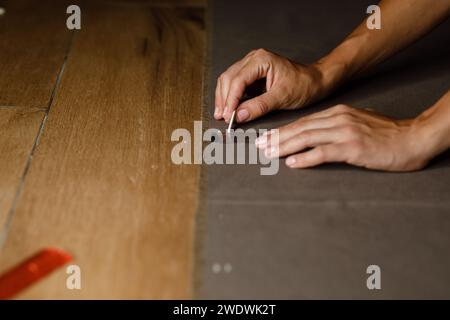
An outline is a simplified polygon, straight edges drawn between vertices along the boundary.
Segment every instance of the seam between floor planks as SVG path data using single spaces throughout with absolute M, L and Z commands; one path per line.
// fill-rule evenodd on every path
M 47 108 L 42 110 L 44 113 L 39 129 L 32 147 L 27 160 L 26 161 L 25 167 L 21 176 L 19 182 L 13 201 L 9 210 L 6 215 L 6 219 L 3 227 L 0 232 L 0 252 L 3 247 L 8 235 L 10 225 L 14 216 L 14 212 L 24 186 L 25 182 L 35 151 L 38 146 L 48 118 L 48 115 L 51 109 L 53 101 L 61 81 L 64 70 L 65 65 L 71 49 L 75 33 L 72 32 L 68 45 L 64 59 L 59 71 L 53 88 L 48 103 Z

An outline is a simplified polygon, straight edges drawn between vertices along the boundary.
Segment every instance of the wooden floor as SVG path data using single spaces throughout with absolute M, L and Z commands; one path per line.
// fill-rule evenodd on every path
M 81 266 L 82 290 L 67 290 L 65 268 L 60 269 L 22 294 L 17 298 L 128 298 L 192 298 L 194 226 L 199 178 L 199 167 L 173 165 L 170 158 L 172 131 L 177 128 L 192 128 L 193 121 L 201 119 L 201 98 L 205 39 L 204 20 L 206 3 L 202 1 L 87 1 L 79 3 L 82 11 L 82 30 L 67 31 L 65 8 L 76 1 L 22 1 L 12 0 L 1 2 L 7 11 L 0 21 L 0 218 L 1 233 L 0 273 L 45 247 L 59 247 L 74 255 L 74 264 Z

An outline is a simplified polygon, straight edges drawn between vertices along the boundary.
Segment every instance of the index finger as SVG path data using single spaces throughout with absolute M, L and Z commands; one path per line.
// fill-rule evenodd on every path
M 223 116 L 227 123 L 230 119 L 232 114 L 237 108 L 244 93 L 246 88 L 257 80 L 261 79 L 267 76 L 267 68 L 262 67 L 260 64 L 251 63 L 251 62 L 244 65 L 240 71 L 230 80 L 230 85 L 229 89 L 225 103 L 225 108 Z

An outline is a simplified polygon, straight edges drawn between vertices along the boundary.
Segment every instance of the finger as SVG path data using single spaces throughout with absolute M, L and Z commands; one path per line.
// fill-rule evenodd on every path
M 221 76 L 221 88 L 220 93 L 221 91 L 222 111 L 222 117 L 228 122 L 230 119 L 232 113 L 229 112 L 227 106 L 226 101 L 230 90 L 231 84 L 245 65 L 246 65 L 245 58 L 244 58 L 230 66 Z
M 272 154 L 275 156 L 281 157 L 295 153 L 303 150 L 307 148 L 315 147 L 320 145 L 338 142 L 341 137 L 341 133 L 342 131 L 337 128 L 332 128 L 328 129 L 318 129 L 308 130 L 283 142 L 278 145 L 270 145 L 266 150 L 266 156 L 270 158 Z
M 304 117 L 304 119 L 310 120 L 312 119 L 316 119 L 320 118 L 329 117 L 341 114 L 352 114 L 358 111 L 357 110 L 357 109 L 351 107 L 343 104 L 339 104 L 321 111 L 314 113 Z
M 226 109 L 224 113 L 224 118 L 228 123 L 234 111 L 235 111 L 244 93 L 247 86 L 253 82 L 251 78 L 247 74 L 247 76 L 241 72 L 231 81 L 227 97 L 225 103 Z
M 266 77 L 268 72 L 268 64 L 262 64 L 259 62 L 256 63 L 251 61 L 241 66 L 243 67 L 239 70 L 231 80 L 227 96 L 225 102 L 225 110 L 224 117 L 227 121 L 232 116 L 233 111 L 237 109 L 241 99 L 247 87 L 248 86 L 258 80 Z
M 344 143 L 339 143 L 337 144 L 330 144 L 319 146 L 309 151 L 290 156 L 286 160 L 286 165 L 291 168 L 306 168 L 316 166 L 324 163 L 337 162 L 346 162 L 346 154 L 348 151 L 348 145 Z
M 214 117 L 216 120 L 220 120 L 222 118 L 223 110 L 223 104 L 221 88 L 221 82 L 219 79 L 217 82 L 215 93 L 215 106 Z
M 221 113 L 219 119 L 224 118 L 226 106 L 226 100 L 228 93 L 230 85 L 231 79 L 233 79 L 235 76 L 241 65 L 241 61 L 237 62 L 231 66 L 219 77 L 218 82 L 220 83 L 219 92 L 215 93 L 219 96 L 220 105 L 220 109 Z
M 309 117 L 305 117 L 298 120 L 282 127 L 276 130 L 272 130 L 268 132 L 266 132 L 259 138 L 255 141 L 257 148 L 266 148 L 274 144 L 272 140 L 276 142 L 277 144 L 281 144 L 290 139 L 306 131 L 310 130 L 321 129 L 325 129 L 337 127 L 345 125 L 351 119 L 346 115 L 342 114 L 340 115 L 330 116 L 313 118 Z
M 240 123 L 247 122 L 255 119 L 261 116 L 280 106 L 278 105 L 281 98 L 278 98 L 275 91 L 271 91 L 263 94 L 252 99 L 246 101 L 241 104 L 237 109 L 237 122 Z
M 223 117 L 226 121 L 227 108 L 226 104 L 226 100 L 228 93 L 230 84 L 229 75 L 224 75 L 222 79 L 221 88 L 222 107 L 223 114 L 222 112 L 222 119 Z
M 349 107 L 345 105 L 338 105 L 333 107 L 326 109 L 322 111 L 316 112 L 309 115 L 305 116 L 298 120 L 289 124 L 279 128 L 279 132 L 281 135 L 285 135 L 285 138 L 288 138 L 293 135 L 289 133 L 292 131 L 295 132 L 294 128 L 297 127 L 300 129 L 302 125 L 310 121 L 323 119 L 330 118 L 330 120 L 335 116 L 342 114 L 348 114 L 352 113 L 353 108 Z M 273 133 L 272 131 L 268 131 L 263 135 L 269 135 Z M 311 126 L 315 125 L 311 122 Z M 281 140 L 284 137 L 280 136 Z M 314 123 L 318 125 L 318 122 Z M 307 129 L 312 129 L 312 127 Z M 326 123 L 321 123 L 324 124 Z
M 338 115 L 336 116 L 331 116 L 320 118 L 304 119 L 295 122 L 291 124 L 280 128 L 275 134 L 279 134 L 276 140 L 281 144 L 294 137 L 302 133 L 310 130 L 323 129 L 328 129 L 338 127 L 346 124 L 349 120 L 343 115 Z

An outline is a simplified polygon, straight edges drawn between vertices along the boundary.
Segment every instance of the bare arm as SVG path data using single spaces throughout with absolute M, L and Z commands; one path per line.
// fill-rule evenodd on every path
M 424 138 L 424 145 L 428 140 L 428 152 L 434 156 L 445 150 L 450 148 L 450 89 L 443 97 L 430 108 L 417 117 L 415 122 L 419 124 L 422 135 Z
M 318 66 L 324 75 L 325 87 L 331 89 L 353 76 L 361 74 L 380 63 L 411 44 L 426 34 L 450 15 L 450 0 L 384 0 L 380 2 L 381 14 L 381 30 L 368 30 L 365 21 L 356 28 L 344 41 L 329 54 L 317 62 Z
M 450 15 L 450 0 L 384 0 L 380 2 L 381 12 L 381 30 L 368 30 L 365 21 L 359 26 L 337 47 L 330 53 L 312 65 L 304 65 L 296 63 L 273 53 L 261 49 L 253 51 L 225 71 L 218 79 L 216 90 L 214 118 L 219 119 L 230 120 L 232 112 L 237 109 L 237 122 L 247 122 L 275 109 L 292 109 L 305 106 L 326 96 L 346 80 L 354 76 L 359 75 L 406 47 L 424 35 Z M 261 78 L 266 78 L 266 92 L 260 96 L 242 103 L 239 101 L 248 85 Z

